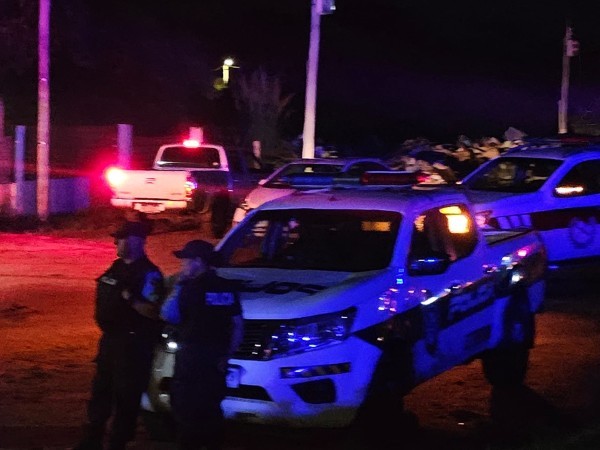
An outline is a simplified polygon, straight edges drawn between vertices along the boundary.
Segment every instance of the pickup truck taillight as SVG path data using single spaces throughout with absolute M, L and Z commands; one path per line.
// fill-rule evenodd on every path
M 193 177 L 189 176 L 188 176 L 186 181 L 185 184 L 185 195 L 187 199 L 191 199 L 193 192 L 198 186 L 196 181 Z
M 125 171 L 117 167 L 109 167 L 105 172 L 105 178 L 110 186 L 113 188 L 115 188 L 121 185 L 125 179 L 126 175 Z

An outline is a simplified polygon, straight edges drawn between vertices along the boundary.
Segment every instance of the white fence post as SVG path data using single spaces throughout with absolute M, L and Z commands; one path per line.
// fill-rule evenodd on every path
M 132 125 L 128 124 L 118 124 L 118 140 L 117 144 L 118 148 L 118 166 L 127 169 L 131 169 L 132 141 Z

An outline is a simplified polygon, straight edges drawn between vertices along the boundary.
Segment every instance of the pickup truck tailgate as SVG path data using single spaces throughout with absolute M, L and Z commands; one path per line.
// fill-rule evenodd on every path
M 113 186 L 113 190 L 115 198 L 140 200 L 142 201 L 155 200 L 159 201 L 164 200 L 172 200 L 181 201 L 186 199 L 186 187 L 187 171 L 165 171 L 151 170 L 147 171 L 139 170 L 129 170 L 124 172 L 125 176 L 118 186 Z

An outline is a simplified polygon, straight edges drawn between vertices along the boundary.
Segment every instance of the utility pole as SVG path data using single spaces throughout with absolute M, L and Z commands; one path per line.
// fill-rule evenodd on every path
M 39 219 L 46 221 L 49 215 L 49 163 L 50 131 L 50 89 L 49 85 L 50 65 L 49 50 L 50 28 L 50 18 L 51 0 L 39 0 L 38 45 L 38 111 L 37 134 L 37 211 Z
M 304 126 L 303 131 L 303 141 L 302 158 L 314 158 L 315 144 L 316 101 L 318 64 L 320 40 L 320 16 L 333 13 L 335 9 L 334 0 L 311 0 L 311 20 L 310 39 L 307 68 Z
M 562 71 L 561 96 L 558 105 L 558 134 L 566 134 L 568 131 L 568 102 L 569 90 L 570 68 L 570 58 L 578 54 L 579 48 L 579 43 L 573 39 L 573 32 L 571 27 L 567 23 L 563 44 Z

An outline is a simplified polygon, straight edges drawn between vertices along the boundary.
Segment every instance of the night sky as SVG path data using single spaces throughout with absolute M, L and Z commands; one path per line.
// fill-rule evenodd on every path
M 336 0 L 337 12 L 322 18 L 318 93 L 317 134 L 327 142 L 399 142 L 419 135 L 452 143 L 460 133 L 475 137 L 490 135 L 500 136 L 510 125 L 536 136 L 556 133 L 557 101 L 560 93 L 562 41 L 567 18 L 571 21 L 576 39 L 581 43 L 580 55 L 571 59 L 571 113 L 600 114 L 600 29 L 594 1 L 451 1 Z M 57 5 L 54 20 L 73 32 L 62 41 L 53 67 L 54 103 L 63 98 L 55 108 L 57 120 L 119 120 L 133 110 L 157 118 L 156 112 L 189 121 L 204 120 L 210 109 L 205 97 L 224 57 L 233 56 L 240 67 L 233 75 L 263 67 L 281 78 L 285 92 L 295 94 L 284 130 L 290 136 L 301 133 L 304 107 L 305 69 L 309 42 L 310 0 L 195 0 L 143 1 L 89 0 L 80 8 L 81 20 L 66 19 Z M 123 106 L 111 107 L 110 97 L 118 94 Z M 184 105 L 183 99 L 196 99 L 195 108 Z M 81 94 L 91 83 L 94 93 Z M 71 58 L 61 58 L 68 50 Z M 136 120 L 152 119 L 138 115 Z

